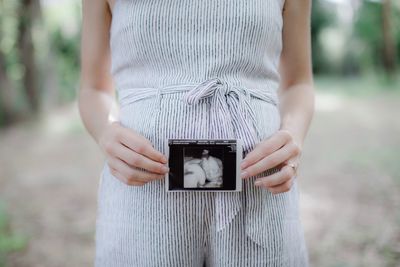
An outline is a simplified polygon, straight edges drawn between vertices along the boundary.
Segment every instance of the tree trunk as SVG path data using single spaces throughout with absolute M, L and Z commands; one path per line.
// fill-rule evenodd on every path
M 17 120 L 19 116 L 18 112 L 15 108 L 16 99 L 15 92 L 12 87 L 11 81 L 8 79 L 5 63 L 5 59 L 4 54 L 0 50 L 0 114 L 1 116 L 0 121 L 0 125 L 7 125 L 11 124 Z
M 40 93 L 38 85 L 38 76 L 37 67 L 35 59 L 35 53 L 32 35 L 32 29 L 35 21 L 35 17 L 37 14 L 37 7 L 39 4 L 38 0 L 21 0 L 19 8 L 18 40 L 18 46 L 19 54 L 21 62 L 24 67 L 23 84 L 28 103 L 31 111 L 35 114 L 39 113 L 40 103 Z
M 393 28 L 392 27 L 392 19 L 391 4 L 391 0 L 382 0 L 382 21 L 383 43 L 383 62 L 385 70 L 388 74 L 394 74 L 396 67 L 396 61 L 397 57 L 396 52 L 396 48 Z

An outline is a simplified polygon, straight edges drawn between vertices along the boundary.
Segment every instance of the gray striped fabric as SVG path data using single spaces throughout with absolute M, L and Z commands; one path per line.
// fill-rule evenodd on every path
M 244 157 L 259 142 L 275 133 L 280 126 L 277 91 L 279 83 L 278 65 L 281 48 L 282 12 L 283 0 L 260 1 L 214 0 L 193 1 L 185 0 L 117 0 L 113 13 L 111 32 L 112 72 L 117 86 L 121 124 L 134 130 L 149 139 L 157 150 L 165 153 L 165 145 L 168 138 L 196 138 L 203 139 L 240 138 L 244 143 Z M 152 181 L 143 186 L 128 186 L 112 175 L 105 161 L 98 192 L 98 211 L 96 225 L 96 266 L 202 266 L 204 260 L 210 266 L 308 266 L 307 251 L 298 212 L 298 198 L 297 179 L 289 192 L 273 195 L 267 190 L 254 186 L 254 179 L 277 172 L 276 167 L 243 181 L 243 192 L 165 192 L 165 180 Z

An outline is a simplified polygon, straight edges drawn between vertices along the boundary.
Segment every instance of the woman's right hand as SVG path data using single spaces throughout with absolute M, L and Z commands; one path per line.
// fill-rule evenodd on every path
M 127 128 L 121 125 L 117 120 L 107 125 L 99 137 L 98 142 L 101 149 L 107 158 L 107 162 L 110 168 L 111 174 L 124 183 L 129 185 L 140 186 L 145 184 L 150 181 L 164 178 L 169 169 L 169 168 L 163 164 L 167 163 L 167 157 L 154 148 L 150 140 L 139 134 L 132 129 Z

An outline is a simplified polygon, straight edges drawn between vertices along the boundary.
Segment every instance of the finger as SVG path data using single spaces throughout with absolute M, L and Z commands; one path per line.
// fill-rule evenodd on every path
M 145 182 L 135 181 L 128 180 L 128 179 L 115 169 L 111 167 L 110 168 L 110 173 L 118 179 L 126 184 L 134 186 L 140 186 L 146 184 Z
M 281 148 L 266 157 L 252 165 L 249 166 L 243 170 L 244 173 L 243 178 L 245 178 L 256 175 L 262 172 L 278 165 L 281 164 L 295 155 L 295 150 L 294 143 L 290 142 L 285 145 Z
M 299 156 L 297 156 L 295 157 L 290 159 L 285 162 L 284 165 L 288 165 L 293 169 L 294 175 L 297 175 L 299 164 L 298 160 Z M 294 164 L 295 168 L 291 167 L 290 164 Z
M 168 167 L 158 162 L 152 160 L 136 152 L 131 150 L 127 147 L 121 144 L 116 146 L 115 151 L 115 156 L 116 156 L 125 162 L 130 166 L 143 168 L 151 172 L 162 174 L 165 174 L 169 169 Z
M 146 138 L 130 129 L 124 129 L 120 141 L 125 145 L 136 152 L 145 156 L 152 160 L 157 161 L 163 163 L 167 163 L 167 159 L 165 155 L 164 155 L 159 151 L 154 148 L 152 143 Z
M 266 156 L 272 153 L 277 150 L 281 147 L 286 143 L 286 140 L 285 135 L 275 134 L 274 135 L 267 139 L 257 144 L 253 150 L 246 155 L 240 166 L 243 169 L 257 162 Z
M 135 168 L 130 166 L 123 161 L 118 158 L 110 158 L 109 160 L 109 164 L 114 168 L 120 172 L 127 180 L 134 181 L 148 182 L 150 181 L 164 178 L 165 176 L 166 175 L 162 174 L 153 173 Z
M 291 179 L 295 175 L 293 170 L 294 169 L 289 166 L 286 165 L 281 168 L 281 170 L 277 172 L 265 177 L 257 178 L 255 181 L 255 186 L 259 186 L 267 188 L 270 188 L 284 184 L 286 182 Z
M 269 188 L 268 189 L 271 193 L 275 194 L 287 192 L 291 189 L 293 183 L 293 179 L 290 179 L 284 183 L 280 185 Z

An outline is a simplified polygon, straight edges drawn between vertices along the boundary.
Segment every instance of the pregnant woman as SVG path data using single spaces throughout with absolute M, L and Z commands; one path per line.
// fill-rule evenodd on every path
M 297 171 L 303 144 L 314 112 L 314 93 L 310 57 L 310 0 L 84 0 L 83 5 L 82 56 L 81 86 L 79 93 L 79 109 L 83 123 L 105 156 L 98 192 L 95 267 L 153 266 L 308 266 L 308 255 L 299 214 Z M 165 148 L 168 138 L 213 139 L 241 139 L 243 143 L 243 160 L 241 164 L 243 190 L 239 192 L 166 192 L 164 176 L 168 171 Z

